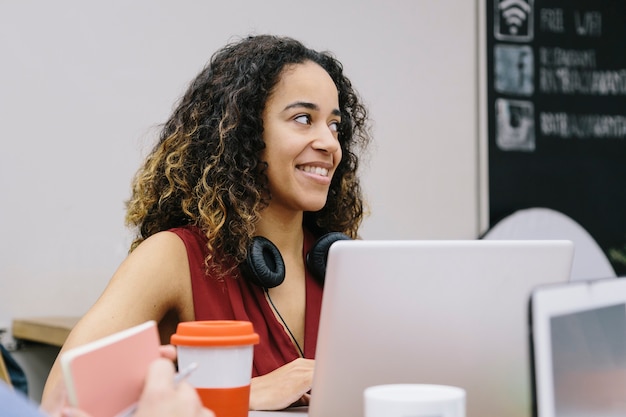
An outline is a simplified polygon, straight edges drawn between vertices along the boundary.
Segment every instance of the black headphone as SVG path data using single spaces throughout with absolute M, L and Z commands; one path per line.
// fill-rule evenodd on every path
M 240 265 L 240 269 L 244 277 L 250 280 L 254 283 L 264 288 L 272 288 L 281 284 L 285 277 L 285 267 L 283 259 L 277 247 L 269 239 L 259 236 L 252 238 L 252 242 L 248 250 L 246 261 Z M 315 243 L 306 256 L 306 265 L 312 275 L 322 283 L 324 282 L 328 252 L 331 245 L 339 240 L 352 240 L 349 236 L 339 232 L 331 232 L 320 237 Z

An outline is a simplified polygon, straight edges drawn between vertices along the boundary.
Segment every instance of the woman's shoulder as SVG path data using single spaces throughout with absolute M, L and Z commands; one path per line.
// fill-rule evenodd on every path
M 199 227 L 195 226 L 183 226 L 181 227 L 172 228 L 160 233 L 167 233 L 175 235 L 179 237 L 183 242 L 194 241 L 205 243 L 207 239 L 205 234 Z
M 160 231 L 148 237 L 144 240 L 133 250 L 122 264 L 120 270 L 126 272 L 130 270 L 135 275 L 139 275 L 143 276 L 150 275 L 152 280 L 158 280 L 160 276 L 166 280 L 173 275 L 179 275 L 180 271 L 184 271 L 187 266 L 187 249 L 185 244 L 181 238 L 176 234 L 170 231 Z
M 146 238 L 137 246 L 133 252 L 146 252 L 163 251 L 167 252 L 172 249 L 179 248 L 184 248 L 183 240 L 180 235 L 170 230 L 158 232 Z
M 171 239 L 177 239 L 178 241 L 185 249 L 187 256 L 192 263 L 196 263 L 196 261 L 203 261 L 207 254 L 207 237 L 201 229 L 195 226 L 187 226 L 183 227 L 173 228 L 159 234 L 167 234 L 167 237 L 161 237 L 160 239 L 166 240 Z
M 206 240 L 206 238 L 199 228 L 190 226 L 188 227 L 182 227 L 174 228 L 158 232 L 148 237 L 138 245 L 135 251 L 163 251 L 168 252 L 173 249 L 183 249 L 190 244 L 198 243 L 203 245 Z

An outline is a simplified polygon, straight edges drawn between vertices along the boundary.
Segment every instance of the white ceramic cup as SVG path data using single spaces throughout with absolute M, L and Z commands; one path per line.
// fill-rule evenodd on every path
M 465 417 L 465 402 L 466 394 L 464 389 L 452 386 L 427 384 L 391 384 L 368 387 L 364 391 L 364 403 L 365 417 Z

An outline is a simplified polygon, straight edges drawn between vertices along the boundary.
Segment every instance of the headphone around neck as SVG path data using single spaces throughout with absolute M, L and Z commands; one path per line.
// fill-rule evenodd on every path
M 268 239 L 260 236 L 259 236 L 255 236 L 249 248 L 246 261 L 240 265 L 240 269 L 243 275 L 252 282 L 264 288 L 272 288 L 279 285 L 284 281 L 285 275 L 285 267 L 283 259 L 277 247 Z M 325 276 L 328 253 L 330 246 L 338 240 L 352 240 L 349 236 L 339 232 L 331 232 L 320 237 L 315 243 L 306 256 L 306 266 L 313 276 L 323 284 Z

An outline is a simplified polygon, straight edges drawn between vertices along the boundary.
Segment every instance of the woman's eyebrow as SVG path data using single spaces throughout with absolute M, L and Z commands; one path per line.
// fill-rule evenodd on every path
M 300 107 L 312 110 L 319 111 L 319 106 L 310 102 L 298 101 L 287 105 L 284 109 L 284 111 L 289 110 L 294 108 L 298 108 Z
M 299 108 L 299 107 L 317 111 L 321 110 L 320 109 L 318 105 L 314 103 L 301 101 L 297 101 L 286 106 L 283 111 L 286 111 L 295 108 Z M 341 113 L 339 109 L 333 109 L 331 113 L 336 116 L 341 116 Z

